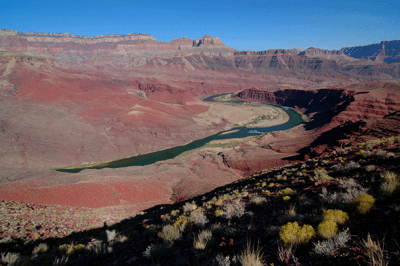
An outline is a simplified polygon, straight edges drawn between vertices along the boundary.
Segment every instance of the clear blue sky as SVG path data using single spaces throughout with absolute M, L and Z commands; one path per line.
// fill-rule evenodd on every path
M 21 32 L 43 32 L 68 33 L 87 36 L 95 36 L 109 34 L 148 33 L 160 41 L 168 41 L 185 36 L 191 39 L 200 38 L 206 34 L 220 38 L 227 46 L 240 50 L 262 50 L 279 48 L 288 49 L 296 47 L 304 49 L 312 46 L 324 49 L 339 49 L 343 47 L 375 43 L 385 40 L 400 39 L 400 0 L 366 1 L 318 0 L 296 1 L 277 0 L 273 1 L 235 0 L 200 0 L 172 1 L 150 0 L 128 1 L 82 0 L 78 1 L 62 0 L 35 0 L 9 0 L 0 2 L 0 28 L 15 30 Z

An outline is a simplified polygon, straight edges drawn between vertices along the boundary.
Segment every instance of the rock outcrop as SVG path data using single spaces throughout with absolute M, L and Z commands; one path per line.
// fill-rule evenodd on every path
M 223 44 L 219 37 L 214 37 L 216 38 L 209 36 L 211 35 L 206 34 L 203 38 L 199 39 L 197 39 L 193 40 L 193 47 L 206 46 L 210 46 L 208 45 L 215 46 L 225 46 L 225 44 Z
M 378 43 L 362 46 L 346 47 L 341 49 L 345 54 L 351 57 L 359 59 L 364 58 L 379 62 L 400 62 L 400 40 L 394 40 L 392 41 L 383 41 Z
M 381 83 L 377 82 L 365 87 L 364 91 L 360 88 L 354 88 L 358 90 L 338 89 L 300 90 L 280 90 L 272 92 L 259 90 L 254 88 L 243 91 L 235 95 L 236 97 L 253 101 L 265 102 L 288 106 L 301 110 L 305 114 L 309 116 L 310 121 L 305 123 L 304 127 L 316 136 L 315 140 L 310 144 L 310 148 L 307 152 L 307 156 L 321 154 L 329 145 L 337 145 L 336 141 L 345 138 L 353 139 L 353 136 L 368 135 L 377 137 L 386 136 L 384 131 L 392 133 L 388 134 L 395 135 L 400 133 L 400 128 L 392 121 L 398 121 L 400 109 L 400 86 L 388 83 Z M 373 128 L 379 125 L 383 125 L 384 130 L 377 130 L 382 133 L 376 133 Z M 375 122 L 371 124 L 371 120 L 382 121 L 377 124 Z
M 22 33 L 15 31 L 11 30 L 7 30 L 0 29 L 0 36 L 11 37 L 18 37 L 26 40 L 30 42 L 34 42 L 59 43 L 65 43 L 72 42 L 70 43 L 91 44 L 105 42 L 109 42 L 136 41 L 157 41 L 154 37 L 148 34 L 138 33 L 130 33 L 125 35 L 119 34 L 102 35 L 94 37 L 84 36 L 80 36 L 72 34 L 66 33 L 38 33 L 34 32 Z
M 345 55 L 343 51 L 339 50 L 327 50 L 316 48 L 308 48 L 307 50 L 299 52 L 298 55 L 304 55 L 308 57 L 315 58 L 324 58 L 326 59 L 335 61 L 342 64 L 345 63 L 356 61 L 356 59 L 349 56 Z

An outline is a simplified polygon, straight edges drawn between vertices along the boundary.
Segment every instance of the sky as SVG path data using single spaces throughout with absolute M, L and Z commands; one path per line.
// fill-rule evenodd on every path
M 201 38 L 206 34 L 220 38 L 225 45 L 240 50 L 260 51 L 270 49 L 286 49 L 297 48 L 306 49 L 310 47 L 332 50 L 346 47 L 376 43 L 386 40 L 400 40 L 400 0 L 364 1 L 320 0 L 296 1 L 278 0 L 272 1 L 238 0 L 188 0 L 184 1 L 172 0 L 141 0 L 137 1 L 120 0 L 116 1 L 94 0 L 35 0 L 13 0 L 0 2 L 0 29 L 10 29 L 20 32 L 36 32 L 69 33 L 84 36 L 96 36 L 109 34 L 147 33 L 153 36 L 159 41 L 169 41 L 186 36 L 191 39 Z

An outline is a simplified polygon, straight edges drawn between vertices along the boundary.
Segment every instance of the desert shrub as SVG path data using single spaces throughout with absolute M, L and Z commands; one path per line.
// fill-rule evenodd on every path
M 352 170 L 358 169 L 360 166 L 359 164 L 353 161 L 350 161 L 350 162 L 344 165 L 342 164 L 337 164 L 333 166 L 332 166 L 331 170 L 334 172 L 348 172 Z
M 289 188 L 286 188 L 280 193 L 284 196 L 289 196 L 294 194 L 294 191 L 292 189 L 288 187 Z
M 376 170 L 376 166 L 374 165 L 369 165 L 365 167 L 365 168 L 367 172 L 371 172 Z
M 370 151 L 364 151 L 360 154 L 363 158 L 367 158 L 372 156 L 374 154 Z
M 378 150 L 375 154 L 375 156 L 379 159 L 387 159 L 391 157 L 394 157 L 394 154 L 390 152 L 387 152 L 382 150 Z
M 315 231 L 311 225 L 307 225 L 299 226 L 297 222 L 288 222 L 287 224 L 283 225 L 279 233 L 280 239 L 286 244 L 292 245 L 296 245 L 306 243 L 312 238 L 316 235 Z
M 179 229 L 179 231 L 183 231 L 188 227 L 189 227 L 191 223 L 190 222 L 186 216 L 184 215 L 182 215 L 178 217 L 174 224 L 175 227 Z
M 295 205 L 291 205 L 283 214 L 284 215 L 280 215 L 279 218 L 278 218 L 281 223 L 285 223 L 297 220 L 298 218 L 299 220 L 299 215 L 297 214 Z
M 263 259 L 263 254 L 261 250 L 258 246 L 254 247 L 249 243 L 248 243 L 245 249 L 240 253 L 239 258 L 241 265 L 246 266 L 261 266 L 266 265 L 263 263 L 265 263 Z
M 332 179 L 332 177 L 331 177 L 327 174 L 326 170 L 322 169 L 315 169 L 314 171 L 314 175 L 313 180 L 315 181 L 319 181 L 319 182 L 323 181 L 327 181 Z
M 223 201 L 221 200 L 217 200 L 214 204 L 215 206 L 219 206 L 223 205 Z
M 381 172 L 380 175 L 383 180 L 383 181 L 381 184 L 380 188 L 382 192 L 385 196 L 390 196 L 397 190 L 400 185 L 400 182 L 398 177 L 396 173 L 388 171 L 383 171 L 385 172 Z
M 338 227 L 336 223 L 336 222 L 329 220 L 325 221 L 324 221 L 318 225 L 318 234 L 322 237 L 326 239 L 330 239 L 337 235 L 338 229 Z
M 375 201 L 374 197 L 370 195 L 366 194 L 362 194 L 355 198 L 353 201 L 357 206 L 357 210 L 362 214 L 364 214 L 369 211 L 372 207 Z
M 339 153 L 344 153 L 346 150 L 344 148 L 340 147 L 336 149 L 336 152 Z
M 167 225 L 163 227 L 161 232 L 158 233 L 158 236 L 163 239 L 166 243 L 172 243 L 173 241 L 181 238 L 181 232 L 179 228 L 173 225 Z
M 13 265 L 17 264 L 22 261 L 23 257 L 19 254 L 17 253 L 13 253 L 9 252 L 7 253 L 1 253 L 1 262 L 3 263 L 7 263 L 9 265 Z
M 180 214 L 180 210 L 172 210 L 171 212 L 171 216 L 174 217 L 178 216 Z
M 85 250 L 85 245 L 81 244 L 76 245 L 73 241 L 71 244 L 64 244 L 58 247 L 60 248 L 57 249 L 65 251 L 66 255 L 70 255 L 83 250 L 84 248 Z
M 205 250 L 207 244 L 210 239 L 211 241 L 212 236 L 212 232 L 209 230 L 202 230 L 194 240 L 193 245 L 195 249 Z
M 197 225 L 203 227 L 209 221 L 204 213 L 203 209 L 198 209 L 192 212 L 191 213 L 189 219 L 190 221 L 195 223 Z
M 345 166 L 341 164 L 335 164 L 337 165 L 333 165 L 331 168 L 332 172 L 344 172 L 345 168 Z
M 2 238 L 0 240 L 0 244 L 8 244 L 14 242 L 14 239 L 10 236 L 6 236 L 8 237 Z
M 218 264 L 218 266 L 225 266 L 238 265 L 238 259 L 236 255 L 231 258 L 229 255 L 224 257 L 223 255 L 219 254 L 216 256 L 216 260 Z
M 218 217 L 222 216 L 224 212 L 223 210 L 219 209 L 217 209 L 214 213 L 215 216 Z
M 42 243 L 34 247 L 33 251 L 31 252 L 35 255 L 40 253 L 44 253 L 44 252 L 48 251 L 49 248 L 47 244 L 46 243 Z
M 348 229 L 345 230 L 340 232 L 335 236 L 331 239 L 326 240 L 322 241 L 318 241 L 315 245 L 313 252 L 314 253 L 321 256 L 328 256 L 334 251 L 342 246 L 347 243 L 350 239 L 351 238 Z
M 183 205 L 183 211 L 186 212 L 192 211 L 196 209 L 197 207 L 197 206 L 194 201 L 191 203 L 188 202 Z
M 290 201 L 291 199 L 291 197 L 289 196 L 284 196 L 283 199 L 285 201 Z
M 90 252 L 92 257 L 101 257 L 106 254 L 112 252 L 112 247 L 111 247 L 99 240 L 96 240 L 90 243 L 84 248 Z
M 353 161 L 350 161 L 349 163 L 345 165 L 345 172 L 346 172 L 360 168 L 360 165 L 357 163 Z
M 332 221 L 339 224 L 344 224 L 349 218 L 349 217 L 347 213 L 340 210 L 334 209 L 336 210 L 328 209 L 323 213 L 323 217 L 324 221 Z
M 320 196 L 322 200 L 323 201 L 329 204 L 338 205 L 346 204 L 350 203 L 358 196 L 366 193 L 367 189 L 365 188 L 364 188 L 353 179 L 349 179 L 345 180 L 340 180 L 339 183 L 339 187 L 342 191 L 338 192 L 329 193 L 326 188 L 323 188 L 321 193 Z
M 227 219 L 231 219 L 237 217 L 239 218 L 245 214 L 245 208 L 243 203 L 236 202 L 238 203 L 233 203 L 227 204 L 223 206 L 223 212 L 222 216 L 226 217 Z
M 255 206 L 262 206 L 266 201 L 267 200 L 263 197 L 259 196 L 255 196 L 251 199 L 250 203 Z
M 64 249 L 64 251 L 68 250 L 71 246 L 70 244 L 63 244 L 59 246 L 58 249 L 59 250 L 63 251 Z
M 161 244 L 150 244 L 143 253 L 143 256 L 148 259 L 154 260 L 155 259 L 159 259 L 167 256 L 169 252 L 168 248 Z

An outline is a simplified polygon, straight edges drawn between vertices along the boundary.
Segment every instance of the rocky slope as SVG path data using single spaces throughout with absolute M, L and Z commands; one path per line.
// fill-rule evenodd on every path
M 379 139 L 375 139 L 359 145 L 348 143 L 345 148 L 336 149 L 321 157 L 272 169 L 266 169 L 249 178 L 231 183 L 187 201 L 175 204 L 165 204 L 134 213 L 128 208 L 81 209 L 69 207 L 26 204 L 10 201 L 0 201 L 0 209 L 5 215 L 0 216 L 0 247 L 2 251 L 1 264 L 12 265 L 18 263 L 32 265 L 52 264 L 75 265 L 167 265 L 238 265 L 238 261 L 257 262 L 257 265 L 315 265 L 319 266 L 348 265 L 371 265 L 378 260 L 386 265 L 398 265 L 400 261 L 398 254 L 398 239 L 400 235 L 398 228 L 400 182 L 398 181 L 400 157 L 399 149 L 400 135 Z
M 205 46 L 210 47 L 221 46 L 225 46 L 218 37 L 214 38 L 209 35 L 205 35 L 202 39 L 197 39 L 193 41 L 185 37 L 181 39 L 175 39 L 170 42 L 159 42 L 152 36 L 148 34 L 134 33 L 123 35 L 114 34 L 97 36 L 95 37 L 82 36 L 66 33 L 21 33 L 11 30 L 0 30 L 0 46 L 10 51 L 21 52 L 32 55 L 38 55 L 50 57 L 69 63 L 79 62 L 85 59 L 102 57 L 107 56 L 118 56 L 139 57 L 144 56 L 148 57 L 160 54 L 169 54 L 188 49 L 192 47 Z
M 193 47 L 204 46 L 210 45 L 217 46 L 225 46 L 222 42 L 219 37 L 214 38 L 207 34 L 206 35 L 202 37 L 204 38 L 198 39 L 193 40 Z
M 349 47 L 342 48 L 342 51 L 347 55 L 351 57 L 359 59 L 364 58 L 379 62 L 389 62 L 387 63 L 396 62 L 400 62 L 400 40 L 394 40 L 392 41 L 383 41 L 379 43 L 372 44 L 363 46 L 359 46 Z
M 342 124 L 373 118 L 378 118 L 396 111 L 398 104 L 397 85 L 365 84 L 365 77 L 396 80 L 398 65 L 361 60 L 343 64 L 345 57 L 342 53 L 311 50 L 299 55 L 299 50 L 237 51 L 226 46 L 218 39 L 207 35 L 194 42 L 186 37 L 168 42 L 158 42 L 148 34 L 107 35 L 95 37 L 85 37 L 68 34 L 23 33 L 2 29 L 0 36 L 0 136 L 1 194 L 4 198 L 39 203 L 66 204 L 93 207 L 116 205 L 132 205 L 138 209 L 161 203 L 188 198 L 269 167 L 282 165 L 298 158 L 299 152 L 313 143 L 318 137 Z M 238 92 L 239 97 L 254 101 L 266 101 L 294 107 L 310 118 L 310 122 L 289 131 L 224 143 L 214 143 L 210 146 L 181 157 L 147 166 L 122 169 L 85 170 L 78 174 L 57 173 L 50 168 L 108 160 L 159 150 L 184 144 L 235 126 L 219 112 L 210 113 L 210 105 L 199 101 L 203 95 Z M 370 64 L 377 71 L 364 74 L 366 64 Z M 101 197 L 95 191 L 100 191 L 107 196 Z M 154 187 L 153 191 L 148 190 L 149 183 Z
M 353 134 L 360 135 L 360 126 L 366 125 L 369 120 L 383 119 L 400 111 L 400 86 L 387 83 L 382 83 L 376 82 L 371 84 L 363 86 L 353 86 L 347 89 L 324 89 L 308 91 L 306 90 L 278 90 L 273 92 L 254 89 L 250 89 L 237 93 L 236 97 L 253 101 L 268 102 L 295 108 L 309 116 L 310 121 L 305 124 L 306 130 L 316 130 L 317 134 L 322 134 L 315 139 L 310 147 L 327 145 L 340 138 L 344 138 L 345 135 L 350 138 Z M 393 130 L 387 129 L 387 132 L 398 131 L 395 126 Z
M 317 58 L 324 58 L 326 59 L 335 61 L 340 64 L 344 64 L 348 63 L 352 61 L 356 61 L 356 59 L 351 57 L 347 55 L 342 51 L 330 50 L 325 50 L 317 48 L 309 48 L 304 51 L 299 52 L 298 55 L 304 55 L 308 57 Z

